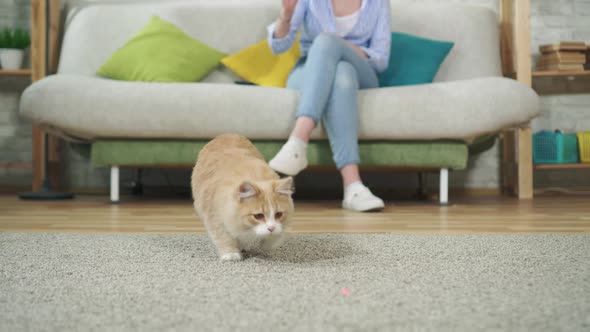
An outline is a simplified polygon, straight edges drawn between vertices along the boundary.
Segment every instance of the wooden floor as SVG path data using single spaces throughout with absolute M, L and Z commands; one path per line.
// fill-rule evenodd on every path
M 454 204 L 443 208 L 431 202 L 388 202 L 386 209 L 379 213 L 358 213 L 342 210 L 337 201 L 297 201 L 293 232 L 310 233 L 328 232 L 341 233 L 363 233 L 386 232 L 424 234 L 519 233 L 590 233 L 590 196 L 562 196 L 538 197 L 531 201 L 520 201 L 514 198 L 494 196 L 488 197 L 455 198 Z M 80 196 L 70 201 L 23 201 L 12 195 L 0 196 L 0 231 L 27 231 L 38 232 L 57 231 L 90 232 L 176 233 L 181 232 L 198 233 L 204 231 L 201 223 L 194 214 L 190 200 L 183 199 L 124 198 L 123 204 L 115 205 L 108 204 L 106 196 Z

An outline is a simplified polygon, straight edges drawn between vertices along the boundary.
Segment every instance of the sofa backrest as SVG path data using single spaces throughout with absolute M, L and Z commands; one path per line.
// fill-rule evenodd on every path
M 89 75 L 94 75 L 97 70 L 111 55 L 148 22 L 151 16 L 156 15 L 175 24 L 190 35 L 226 53 L 231 54 L 266 38 L 266 26 L 277 18 L 281 0 L 161 0 L 141 1 L 125 0 L 121 1 L 102 1 L 82 2 L 69 10 L 61 52 L 58 73 Z M 501 75 L 498 19 L 492 10 L 481 7 L 458 4 L 416 4 L 412 2 L 391 0 L 392 20 L 392 30 L 409 33 L 433 39 L 455 41 L 455 46 L 441 67 L 435 81 L 447 81 Z M 221 67 L 206 79 L 212 82 L 232 82 L 236 77 L 228 70 Z

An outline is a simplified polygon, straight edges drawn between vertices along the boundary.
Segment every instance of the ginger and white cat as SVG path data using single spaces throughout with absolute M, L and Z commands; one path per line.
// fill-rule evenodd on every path
M 294 210 L 292 195 L 293 178 L 282 179 L 269 167 L 261 154 L 247 138 L 233 134 L 225 134 L 217 137 L 208 143 L 199 154 L 191 178 L 194 207 L 198 215 L 204 223 L 211 239 L 217 248 L 221 260 L 242 260 L 242 250 L 258 249 L 269 250 L 280 243 Z

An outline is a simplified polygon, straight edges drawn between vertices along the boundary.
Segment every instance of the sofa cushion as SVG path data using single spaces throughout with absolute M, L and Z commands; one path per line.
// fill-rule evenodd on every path
M 266 40 L 261 41 L 238 52 L 229 56 L 225 57 L 221 60 L 222 64 L 226 66 L 243 79 L 248 82 L 262 86 L 277 87 L 285 87 L 289 75 L 300 56 L 300 52 L 298 38 L 288 51 L 279 55 L 273 54 Z
M 198 153 L 209 140 L 131 140 L 107 139 L 94 142 L 91 149 L 91 159 L 94 165 L 101 166 L 117 165 L 122 166 L 163 166 L 167 165 L 192 167 L 195 163 Z M 359 152 L 362 166 L 384 167 L 415 168 L 447 168 L 457 170 L 463 169 L 467 166 L 468 149 L 465 143 L 448 141 L 422 142 L 391 142 L 374 141 L 359 143 Z M 308 146 L 307 154 L 309 165 L 314 166 L 334 166 L 332 155 L 328 141 L 312 141 Z M 274 156 L 283 145 L 285 141 L 252 141 L 267 161 Z
M 221 58 L 226 55 L 216 50 L 199 41 L 194 39 L 172 24 L 154 15 L 149 21 L 145 27 L 135 35 L 121 48 L 114 53 L 98 70 L 97 75 L 118 80 L 156 82 L 189 82 L 200 81 L 219 65 Z
M 121 138 L 171 138 L 208 139 L 222 133 L 235 132 L 252 139 L 287 139 L 293 124 L 299 95 L 297 90 L 231 84 L 191 83 L 153 83 L 117 81 L 93 77 L 60 74 L 48 77 L 28 87 L 23 93 L 20 106 L 23 115 L 41 124 L 56 128 L 69 134 L 88 139 L 116 137 Z M 511 79 L 495 77 L 459 81 L 364 90 L 359 91 L 360 138 L 366 140 L 415 140 L 452 139 L 468 140 L 485 133 L 493 133 L 506 127 L 526 123 L 539 113 L 538 97 L 533 90 Z M 314 139 L 326 137 L 321 125 L 311 134 Z
M 452 42 L 434 40 L 408 34 L 393 32 L 391 38 L 391 46 L 389 64 L 388 68 L 383 72 L 379 74 L 379 82 L 380 86 L 395 86 L 421 84 L 432 83 L 441 65 L 454 45 Z

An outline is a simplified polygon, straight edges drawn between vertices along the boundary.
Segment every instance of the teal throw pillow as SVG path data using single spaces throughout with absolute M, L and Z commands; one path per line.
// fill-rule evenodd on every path
M 389 65 L 385 71 L 379 74 L 379 82 L 381 87 L 397 86 L 421 84 L 431 83 L 436 75 L 441 65 L 455 44 L 451 42 L 434 40 L 403 33 L 393 32 L 391 39 L 391 47 Z

